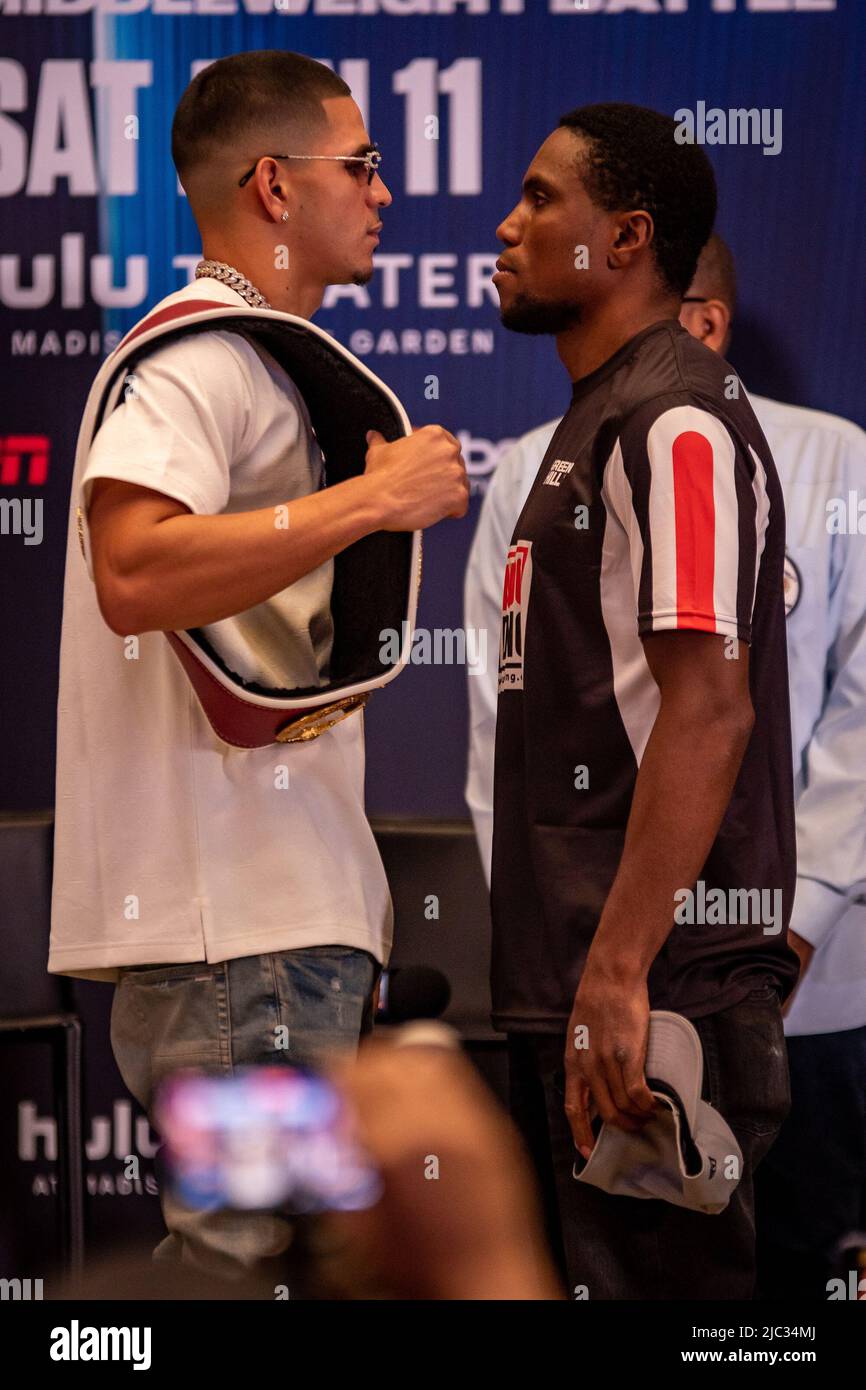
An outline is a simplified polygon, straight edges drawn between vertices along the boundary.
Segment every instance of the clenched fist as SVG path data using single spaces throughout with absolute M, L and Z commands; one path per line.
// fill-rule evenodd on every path
M 440 425 L 429 425 L 414 431 L 411 435 L 389 443 L 375 430 L 368 431 L 365 477 L 373 488 L 383 517 L 381 530 L 411 531 L 425 528 L 446 517 L 463 517 L 468 509 L 469 485 L 458 439 Z

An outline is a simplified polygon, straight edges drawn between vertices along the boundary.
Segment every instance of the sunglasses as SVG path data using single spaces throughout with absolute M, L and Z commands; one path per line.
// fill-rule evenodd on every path
M 254 174 L 258 164 L 262 158 L 271 158 L 277 160 L 322 160 L 364 165 L 367 171 L 367 182 L 368 186 L 372 184 L 373 178 L 380 166 L 382 157 L 378 148 L 375 144 L 368 152 L 362 155 L 342 156 L 275 154 L 259 156 L 253 165 L 242 177 L 237 185 L 242 188 Z

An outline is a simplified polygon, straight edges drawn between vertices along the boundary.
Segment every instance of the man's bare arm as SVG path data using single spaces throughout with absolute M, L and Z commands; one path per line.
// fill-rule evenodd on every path
M 574 1003 L 566 1049 L 566 1107 L 575 1141 L 586 1156 L 593 1144 L 588 1105 L 591 1096 L 603 1119 L 628 1130 L 640 1126 L 652 1112 L 653 1101 L 643 1075 L 649 1017 L 647 982 L 648 970 L 673 927 L 676 890 L 692 887 L 702 869 L 728 805 L 754 721 L 748 681 L 748 647 L 740 642 L 736 659 L 726 659 L 724 637 L 679 630 L 654 634 L 643 641 L 648 663 L 661 695 L 660 707 L 638 773 L 621 861 L 592 943 Z M 589 1047 L 579 1052 L 572 1044 L 576 1025 L 586 1027 Z
M 365 474 L 285 504 L 285 509 L 267 508 L 236 514 L 193 515 L 184 504 L 153 490 L 112 479 L 97 479 L 93 482 L 88 513 L 95 582 L 100 609 L 108 626 L 119 635 L 205 626 L 252 607 L 284 589 L 363 536 L 379 529 L 418 530 L 448 515 L 463 516 L 468 505 L 468 486 L 457 440 L 444 429 L 428 427 L 389 445 L 378 437 L 370 443 Z
M 645 975 L 672 928 L 676 890 L 693 885 L 711 848 L 728 805 L 755 719 L 749 693 L 749 648 L 739 642 L 737 659 L 726 659 L 726 638 L 693 631 L 657 632 L 643 640 L 647 662 L 661 694 L 661 704 L 638 773 L 619 870 L 604 908 L 591 953 L 633 975 Z

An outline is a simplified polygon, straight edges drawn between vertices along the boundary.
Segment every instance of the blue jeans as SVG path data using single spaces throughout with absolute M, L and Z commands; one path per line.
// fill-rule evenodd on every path
M 156 1089 L 167 1075 L 180 1067 L 198 1067 L 213 1072 L 231 1073 L 235 1067 L 279 1063 L 316 1067 L 336 1051 L 356 1048 L 361 1035 L 372 1027 L 372 998 L 381 967 L 368 952 L 345 946 L 320 946 L 240 958 L 214 964 L 204 962 L 123 968 L 114 996 L 111 1017 L 111 1044 L 123 1081 L 154 1124 L 153 1106 Z M 291 1223 L 277 1214 L 227 1211 L 195 1212 L 177 1202 L 164 1181 L 159 1151 L 157 1162 L 163 1217 L 169 1233 L 153 1253 L 156 1259 L 181 1260 L 217 1277 L 240 1278 L 255 1267 L 260 1259 L 281 1254 L 291 1242 Z

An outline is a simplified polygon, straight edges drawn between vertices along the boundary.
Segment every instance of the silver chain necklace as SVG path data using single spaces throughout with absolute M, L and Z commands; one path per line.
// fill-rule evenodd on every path
M 203 259 L 195 266 L 195 278 L 213 278 L 226 284 L 238 293 L 252 308 L 272 308 L 265 297 L 260 293 L 249 280 L 233 267 L 225 263 L 213 260 Z

